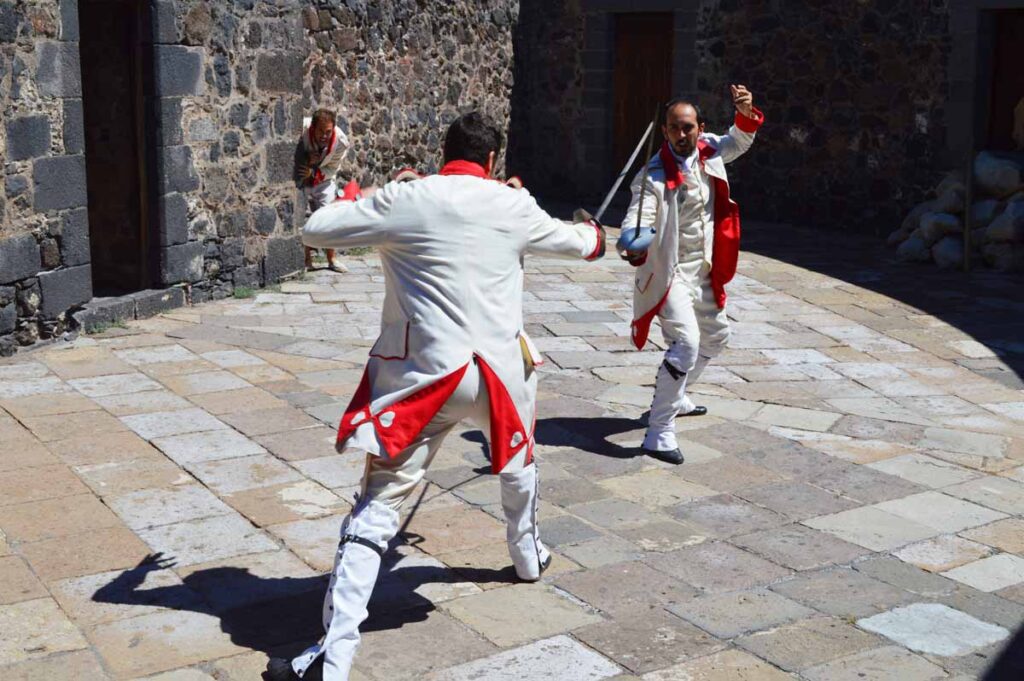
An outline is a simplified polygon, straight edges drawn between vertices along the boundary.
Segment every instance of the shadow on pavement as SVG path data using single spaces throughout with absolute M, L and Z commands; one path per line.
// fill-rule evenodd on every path
M 196 571 L 184 577 L 181 584 L 148 588 L 142 586 L 148 574 L 173 567 L 174 561 L 159 554 L 151 554 L 133 568 L 126 570 L 92 594 L 94 602 L 156 607 L 202 613 L 219 618 L 222 631 L 239 647 L 276 655 L 293 656 L 323 636 L 322 607 L 328 576 L 293 578 L 272 578 L 255 575 L 245 568 L 221 567 Z M 400 537 L 386 554 L 369 608 L 369 617 L 359 629 L 363 633 L 396 629 L 408 624 L 425 620 L 436 605 L 415 591 L 422 585 L 466 582 L 483 583 L 514 583 L 516 579 L 511 565 L 505 569 L 464 568 L 452 569 L 438 565 L 394 566 L 404 557 L 393 549 L 406 542 Z
M 955 360 L 958 364 L 1015 389 L 1024 388 L 1024 274 L 989 271 L 979 263 L 971 272 L 940 270 L 932 264 L 906 263 L 898 261 L 881 236 L 818 230 L 783 225 L 749 222 L 744 225 L 743 250 L 823 274 L 887 296 L 937 318 L 968 334 L 998 355 L 998 359 L 970 359 L 965 357 Z
M 624 459 L 637 457 L 640 453 L 636 446 L 623 446 L 610 439 L 628 432 L 642 430 L 644 426 L 636 419 L 617 417 L 555 417 L 537 420 L 535 435 L 537 444 L 548 446 L 576 448 L 586 452 L 608 457 Z

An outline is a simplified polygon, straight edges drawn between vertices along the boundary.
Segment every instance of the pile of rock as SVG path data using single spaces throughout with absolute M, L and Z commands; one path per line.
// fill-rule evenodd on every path
M 1021 163 L 983 151 L 975 158 L 973 203 L 970 208 L 972 263 L 982 262 L 997 270 L 1024 270 L 1024 188 Z M 900 227 L 888 236 L 888 244 L 897 248 L 897 256 L 904 261 L 926 262 L 933 261 L 941 268 L 956 268 L 964 266 L 964 214 L 966 187 L 961 174 L 953 173 L 941 181 L 935 190 L 935 198 L 924 202 L 913 208 Z

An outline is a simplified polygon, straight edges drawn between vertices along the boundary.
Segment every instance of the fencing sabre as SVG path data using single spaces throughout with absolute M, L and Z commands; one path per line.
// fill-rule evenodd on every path
M 646 183 L 649 172 L 653 149 L 653 134 L 647 140 L 647 153 L 641 185 L 636 226 L 632 227 L 623 225 L 616 245 L 616 249 L 620 256 L 635 265 L 642 264 L 646 259 L 646 253 L 654 239 L 655 229 L 650 226 L 642 226 L 642 213 L 646 192 Z M 652 130 L 658 119 L 660 112 L 660 106 L 655 108 L 655 113 L 648 130 Z

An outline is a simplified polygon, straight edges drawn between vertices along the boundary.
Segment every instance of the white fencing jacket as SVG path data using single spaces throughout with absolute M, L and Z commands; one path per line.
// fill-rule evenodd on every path
M 323 157 L 313 169 L 312 184 L 307 188 L 314 201 L 314 205 L 318 208 L 335 200 L 336 190 L 335 178 L 339 169 L 345 153 L 351 145 L 345 133 L 335 125 L 331 138 L 323 152 Z M 307 154 L 321 151 L 313 140 L 312 117 L 305 117 L 303 121 L 303 129 L 301 138 L 304 150 Z
M 636 225 L 641 182 L 646 181 L 645 200 L 641 225 L 655 227 L 656 233 L 645 261 L 636 269 L 633 303 L 632 341 L 637 349 L 642 349 L 647 339 L 652 321 L 665 304 L 682 254 L 683 262 L 700 264 L 710 251 L 711 268 L 709 278 L 719 309 L 724 308 L 726 300 L 725 286 L 735 275 L 739 252 L 740 226 L 738 205 L 731 199 L 725 166 L 748 150 L 765 118 L 755 107 L 751 118 L 738 113 L 727 135 L 701 134 L 696 152 L 699 174 L 692 180 L 708 183 L 710 192 L 704 200 L 710 204 L 713 216 L 712 244 L 707 243 L 708 236 L 702 229 L 694 231 L 679 212 L 688 189 L 685 174 L 666 144 L 635 177 L 631 187 L 633 199 L 622 223 L 624 227 Z M 700 249 L 693 254 L 687 252 L 688 248 Z
M 323 248 L 377 246 L 386 278 L 380 336 L 372 348 L 360 387 L 342 418 L 338 435 L 338 450 L 359 449 L 375 455 L 394 456 L 407 447 L 451 395 L 471 360 L 478 362 L 490 397 L 492 468 L 496 473 L 526 445 L 528 461 L 533 449 L 534 397 L 526 382 L 533 365 L 524 356 L 522 308 L 524 254 L 535 253 L 585 259 L 598 258 L 600 232 L 592 224 L 569 224 L 548 216 L 525 189 L 515 189 L 487 177 L 480 165 L 458 160 L 446 165 L 439 174 L 414 181 L 389 183 L 368 198 L 353 202 L 334 202 L 316 211 L 305 225 L 302 238 L 307 246 Z

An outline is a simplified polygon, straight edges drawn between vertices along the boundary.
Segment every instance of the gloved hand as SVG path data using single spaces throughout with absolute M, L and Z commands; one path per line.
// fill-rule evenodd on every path
M 573 214 L 573 224 L 589 224 L 597 230 L 598 234 L 598 249 L 596 253 L 593 257 L 587 259 L 591 261 L 600 259 L 606 254 L 606 244 L 607 236 L 604 227 L 584 209 L 578 207 Z
M 642 266 L 646 262 L 648 254 L 647 251 L 626 251 L 620 254 L 631 266 L 638 267 Z

